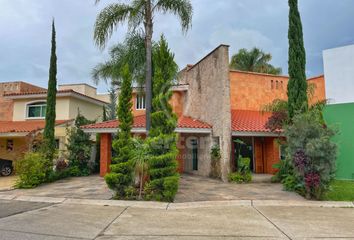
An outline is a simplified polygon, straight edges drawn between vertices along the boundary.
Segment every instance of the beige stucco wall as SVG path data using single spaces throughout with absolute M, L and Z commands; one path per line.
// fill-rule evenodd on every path
M 191 68 L 189 68 L 180 74 L 180 83 L 189 83 L 189 90 L 185 98 L 184 107 L 183 111 L 184 115 L 199 119 L 212 125 L 213 126 L 212 133 L 209 140 L 209 147 L 205 151 L 210 152 L 213 143 L 217 138 L 221 149 L 222 177 L 224 181 L 227 181 L 227 176 L 230 171 L 231 133 L 231 117 L 230 92 L 229 69 L 229 55 L 228 46 L 224 45 L 221 45 L 213 51 Z M 210 154 L 205 155 L 205 161 L 210 163 Z M 203 171 L 202 175 L 206 175 L 207 173 Z
M 103 107 L 99 105 L 86 101 L 72 97 L 58 97 L 56 103 L 56 120 L 67 120 L 76 118 L 79 108 L 81 114 L 90 120 L 94 120 L 98 119 L 100 122 L 102 115 L 103 111 Z M 32 99 L 28 98 L 28 99 L 14 99 L 13 117 L 13 121 L 24 121 L 29 119 L 26 119 L 27 104 L 38 101 L 47 101 L 43 98 Z
M 45 102 L 47 100 L 44 98 L 32 98 L 34 99 L 29 98 L 27 99 L 15 99 L 14 101 L 13 116 L 13 121 L 23 121 L 27 120 L 26 118 L 27 104 L 38 101 L 38 102 L 43 101 Z M 70 98 L 66 97 L 64 98 L 57 98 L 56 107 L 56 120 L 67 120 L 71 119 L 69 113 Z
M 11 137 L 7 138 L 5 137 L 1 137 L 0 140 L 0 158 L 14 161 L 19 159 L 24 155 L 22 154 L 28 150 L 28 146 L 27 139 L 24 137 Z M 7 151 L 7 140 L 10 139 L 14 141 L 13 148 L 14 148 L 13 151 Z

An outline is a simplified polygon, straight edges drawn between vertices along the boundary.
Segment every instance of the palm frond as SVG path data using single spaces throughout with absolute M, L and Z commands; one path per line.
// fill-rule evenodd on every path
M 161 11 L 164 13 L 170 12 L 179 17 L 181 24 L 183 33 L 184 32 L 185 32 L 192 26 L 192 22 L 193 8 L 191 3 L 190 0 L 159 0 L 153 8 L 153 12 L 155 9 Z
M 94 40 L 97 46 L 103 49 L 106 46 L 107 42 L 112 35 L 114 30 L 116 29 L 119 24 L 121 24 L 129 19 L 131 14 L 135 12 L 135 9 L 128 5 L 124 4 L 110 4 L 101 11 L 97 17 L 95 24 L 94 31 Z

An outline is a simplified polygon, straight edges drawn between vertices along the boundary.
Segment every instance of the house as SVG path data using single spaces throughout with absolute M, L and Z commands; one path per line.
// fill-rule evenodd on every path
M 178 159 L 180 172 L 187 172 L 205 176 L 209 175 L 211 168 L 211 147 L 218 144 L 221 151 L 221 171 L 223 180 L 226 180 L 229 172 L 237 168 L 236 155 L 240 154 L 251 159 L 251 170 L 256 173 L 274 173 L 272 165 L 280 160 L 281 152 L 277 139 L 280 133 L 274 133 L 264 127 L 271 113 L 264 113 L 260 110 L 274 99 L 287 99 L 287 89 L 288 77 L 231 70 L 229 68 L 229 45 L 220 45 L 198 62 L 185 68 L 180 72 L 177 85 L 172 88 L 173 93 L 171 104 L 178 117 L 178 124 L 176 131 L 179 137 L 178 147 L 179 151 Z M 112 121 L 84 126 L 84 131 L 91 133 L 101 133 L 101 176 L 104 176 L 109 169 L 111 158 L 111 148 L 112 134 L 116 132 L 119 123 L 115 120 Z M 144 95 L 138 91 L 134 91 L 133 102 L 134 123 L 132 132 L 136 134 L 145 134 L 145 109 Z M 323 75 L 308 80 L 314 87 L 312 102 L 325 99 L 324 80 Z
M 354 73 L 354 44 L 337 48 L 325 50 L 323 53 L 324 71 L 326 79 L 326 95 L 330 103 L 326 107 L 324 113 L 324 117 L 327 124 L 337 130 L 338 132 L 334 139 L 338 146 L 338 153 L 336 165 L 337 165 L 336 178 L 341 179 L 354 179 L 354 144 L 353 140 L 354 130 L 354 83 L 353 79 Z
M 0 104 L 1 108 L 0 115 L 0 158 L 14 161 L 21 157 L 24 152 L 28 151 L 31 146 L 31 142 L 36 138 L 37 133 L 41 132 L 45 126 L 45 119 L 47 90 L 24 82 L 7 82 L 5 83 L 0 83 Z M 91 120 L 101 121 L 102 112 L 103 106 L 107 103 L 104 101 L 105 95 L 96 95 L 96 89 L 86 84 L 74 84 L 72 85 L 60 85 L 58 89 L 56 101 L 56 118 L 55 135 L 59 150 L 65 150 L 65 145 L 67 137 L 66 131 L 67 127 L 71 126 L 79 111 L 82 115 Z

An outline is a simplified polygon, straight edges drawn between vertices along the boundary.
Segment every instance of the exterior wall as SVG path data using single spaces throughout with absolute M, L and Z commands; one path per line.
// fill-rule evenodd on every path
M 209 141 L 209 145 L 205 151 L 211 152 L 210 150 L 213 140 L 219 142 L 221 151 L 222 179 L 227 182 L 227 176 L 230 171 L 231 131 L 231 117 L 230 92 L 229 69 L 229 55 L 228 46 L 221 45 L 192 67 L 184 69 L 179 76 L 179 82 L 189 84 L 189 89 L 185 96 L 184 103 L 183 115 L 198 119 L 207 123 L 213 126 L 213 139 Z
M 325 79 L 324 75 L 320 75 L 322 76 L 319 76 L 308 79 L 308 83 L 309 85 L 313 84 L 314 86 L 314 92 L 312 97 L 309 97 L 309 104 L 314 104 L 317 102 L 327 99 L 326 96 L 325 83 Z
M 13 121 L 25 121 L 29 119 L 26 119 L 27 104 L 31 102 L 42 101 L 46 102 L 46 98 L 36 98 L 38 99 L 31 98 L 33 99 L 29 98 L 27 99 L 16 99 L 12 101 L 14 101 L 13 112 Z M 72 119 L 69 117 L 71 117 L 69 109 L 70 105 L 70 99 L 68 98 L 57 98 L 56 107 L 57 111 L 56 112 L 56 120 L 67 120 Z
M 231 100 L 231 108 L 241 110 L 249 110 L 260 111 L 264 105 L 268 104 L 272 102 L 276 99 L 287 99 L 287 89 L 288 77 L 253 73 L 237 71 L 230 71 L 230 82 L 231 90 L 230 88 Z
M 88 119 L 91 120 L 97 120 L 98 122 L 102 121 L 103 110 L 103 106 L 100 106 L 89 102 L 74 98 L 70 98 L 69 101 L 69 118 L 67 119 L 75 119 L 78 113 L 78 110 L 80 110 L 80 113 Z
M 174 91 L 171 98 L 169 102 L 171 105 L 174 113 L 176 113 L 178 117 L 182 116 L 183 114 L 184 95 L 185 93 L 181 91 Z M 140 110 L 136 109 L 136 98 L 137 94 L 138 93 L 134 92 L 132 98 L 133 105 L 132 108 L 133 115 L 136 116 L 145 115 L 145 110 Z
M 230 71 L 231 101 L 231 109 L 260 111 L 265 105 L 270 103 L 277 99 L 287 100 L 287 92 L 288 76 L 280 76 L 238 71 L 232 70 Z M 319 76 L 308 79 L 308 84 L 314 84 L 314 90 L 312 98 L 309 95 L 309 103 L 311 104 L 326 99 L 324 76 Z
M 28 145 L 27 138 L 25 137 L 11 137 L 5 138 L 7 137 L 1 137 L 0 140 L 0 158 L 7 160 L 11 160 L 14 161 L 20 159 L 23 155 L 28 149 Z M 12 151 L 8 151 L 7 148 L 7 140 L 13 140 L 14 144 L 13 145 L 13 149 Z
M 340 132 L 332 139 L 338 146 L 337 165 L 336 178 L 341 179 L 354 179 L 354 143 L 353 139 L 354 131 L 354 103 L 349 103 L 345 104 L 337 104 L 329 105 L 325 108 L 324 115 L 325 120 L 328 125 L 338 130 Z
M 23 82 L 6 82 L 4 83 L 0 83 L 0 121 L 12 121 L 13 113 L 13 100 L 4 98 L 3 95 L 6 93 L 14 93 L 27 92 L 40 91 L 45 89 Z
M 180 153 L 183 153 L 183 156 L 178 156 L 177 161 L 181 157 L 183 158 L 182 164 L 179 165 L 179 167 L 183 167 L 183 172 L 190 173 L 202 176 L 209 176 L 211 168 L 211 158 L 210 151 L 211 139 L 210 135 L 204 134 L 182 134 L 180 138 L 180 142 L 178 146 Z M 192 147 L 191 140 L 196 139 L 198 143 L 198 170 L 193 170 L 192 153 Z
M 81 114 L 90 120 L 94 120 L 98 119 L 100 122 L 103 112 L 103 107 L 89 102 L 74 98 L 66 97 L 61 97 L 57 98 L 56 107 L 57 111 L 56 112 L 56 120 L 66 120 L 75 119 L 77 115 L 79 108 Z M 16 99 L 12 101 L 14 101 L 13 112 L 13 121 L 20 121 L 31 120 L 26 118 L 27 104 L 31 102 L 42 101 L 47 101 L 43 98 L 32 99 L 28 98 L 29 99 Z
M 333 103 L 349 103 L 354 102 L 354 87 L 353 83 L 354 69 L 354 45 L 350 45 L 326 50 L 323 53 L 324 72 L 326 80 L 326 95 L 329 100 Z
M 97 92 L 96 88 L 91 86 L 87 84 L 66 84 L 62 85 L 59 85 L 58 90 L 74 90 L 74 91 L 91 97 L 95 98 L 97 94 Z
M 255 169 L 255 173 L 261 173 L 274 174 L 276 170 L 272 167 L 272 166 L 280 161 L 280 157 L 279 146 L 274 137 L 255 137 L 254 140 L 254 155 Z

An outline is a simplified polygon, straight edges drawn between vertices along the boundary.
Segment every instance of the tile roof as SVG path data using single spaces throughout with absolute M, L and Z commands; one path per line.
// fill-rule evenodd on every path
M 0 121 L 0 133 L 27 133 L 44 129 L 45 125 L 45 121 L 43 120 L 31 120 L 27 121 Z M 58 120 L 57 122 L 56 120 L 56 125 L 64 124 L 65 123 L 70 121 L 72 120 Z
M 271 132 L 270 130 L 265 127 L 265 125 L 272 114 L 269 112 L 256 111 L 242 110 L 233 110 L 231 111 L 232 119 L 232 131 L 247 132 Z
M 42 90 L 44 91 L 36 91 L 26 92 L 10 93 L 4 94 L 5 97 L 9 97 L 24 96 L 38 95 L 47 94 L 47 90 Z M 59 90 L 58 89 L 57 94 L 61 94 L 70 93 L 74 94 L 90 99 L 106 104 L 107 103 L 99 99 L 95 98 L 89 96 L 75 91 L 71 89 L 66 89 L 64 90 Z
M 211 129 L 212 127 L 208 124 L 198 120 L 188 117 L 183 116 L 178 119 L 177 127 L 180 128 L 204 129 Z M 105 122 L 87 125 L 82 127 L 84 129 L 105 129 L 116 128 L 120 125 L 118 120 L 110 120 L 112 121 L 107 121 Z M 135 116 L 134 119 L 133 128 L 145 128 L 145 115 Z

